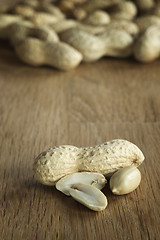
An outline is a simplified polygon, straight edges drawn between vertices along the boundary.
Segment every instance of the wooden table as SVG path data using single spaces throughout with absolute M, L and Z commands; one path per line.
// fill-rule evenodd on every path
M 6 45 L 1 43 L 0 50 L 0 172 L 0 240 L 29 240 L 33 239 L 44 240 L 66 239 L 73 240 L 104 240 L 108 239 L 121 240 L 148 240 L 160 240 L 160 202 L 160 80 L 160 61 L 145 65 L 137 63 L 133 59 L 127 60 L 104 59 L 91 64 L 82 64 L 77 68 L 69 72 L 62 72 L 48 67 L 34 68 L 26 65 L 19 61 L 12 50 Z M 79 146 L 92 146 L 116 138 L 126 139 L 138 145 L 145 155 L 145 161 L 140 167 L 142 178 L 140 187 L 129 195 L 123 196 L 113 196 L 107 186 L 103 191 L 108 198 L 108 206 L 103 212 L 94 212 L 59 192 L 55 188 L 41 185 L 33 178 L 32 166 L 33 160 L 37 154 L 51 146 L 57 145 L 68 144 Z

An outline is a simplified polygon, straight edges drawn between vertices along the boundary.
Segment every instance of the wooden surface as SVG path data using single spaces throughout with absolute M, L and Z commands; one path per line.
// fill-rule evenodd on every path
M 155 240 L 160 239 L 159 223 L 160 219 L 160 116 L 160 61 L 145 65 L 136 63 L 132 60 L 126 60 L 103 59 L 93 64 L 82 64 L 75 70 L 68 72 L 61 72 L 48 67 L 34 68 L 27 66 L 19 61 L 11 49 L 1 43 L 0 48 L 0 240 L 29 240 L 33 239 L 44 240 L 66 239 L 71 240 L 98 240 L 102 239 L 133 240 L 146 239 Z M 51 146 L 65 144 L 70 144 L 78 146 L 91 146 L 116 138 L 128 139 L 140 147 L 146 158 L 140 169 L 142 176 L 142 181 L 140 187 L 129 195 L 119 197 L 112 195 L 107 186 L 103 191 L 108 198 L 108 206 L 103 212 L 94 212 L 59 192 L 53 187 L 42 186 L 33 178 L 32 165 L 34 157 L 42 151 Z

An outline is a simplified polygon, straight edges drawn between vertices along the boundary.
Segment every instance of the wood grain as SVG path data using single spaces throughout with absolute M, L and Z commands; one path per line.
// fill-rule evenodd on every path
M 51 68 L 33 68 L 25 65 L 18 60 L 11 49 L 1 42 L 0 49 L 0 170 L 0 240 L 17 240 L 21 239 L 28 240 L 34 239 L 43 240 L 67 239 L 72 240 L 88 239 L 95 240 L 99 239 L 136 240 L 142 239 L 158 240 L 160 235 L 159 225 L 160 213 L 160 183 L 159 179 L 160 159 L 160 76 L 159 61 L 146 65 L 137 63 L 132 60 L 103 59 L 95 63 L 89 64 L 82 64 L 76 69 L 69 72 L 61 72 Z M 142 181 L 140 186 L 137 190 L 126 196 L 113 196 L 107 186 L 104 191 L 108 199 L 109 205 L 103 212 L 93 212 L 72 199 L 59 192 L 53 187 L 42 186 L 33 178 L 32 165 L 34 157 L 45 149 L 53 145 L 70 144 L 78 146 L 91 146 L 116 138 L 122 138 L 133 142 L 138 145 L 145 155 L 145 162 L 141 165 Z

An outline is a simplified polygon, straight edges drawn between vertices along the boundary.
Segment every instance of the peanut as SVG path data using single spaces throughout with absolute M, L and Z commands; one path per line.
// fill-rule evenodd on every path
M 137 14 L 137 8 L 135 4 L 133 2 L 129 1 L 124 1 L 120 2 L 116 5 L 112 7 L 109 13 L 110 13 L 111 18 L 118 19 L 132 20 Z
M 9 30 L 9 37 L 10 41 L 14 47 L 16 53 L 20 59 L 24 62 L 34 66 L 49 65 L 57 68 L 63 70 L 67 70 L 71 69 L 75 67 L 79 64 L 82 59 L 82 55 L 78 51 L 74 49 L 66 43 L 58 42 L 59 39 L 56 33 L 47 26 L 37 27 L 30 25 L 20 23 L 16 23 L 11 25 Z
M 114 29 L 124 30 L 125 31 L 131 35 L 135 36 L 136 35 L 139 33 L 139 29 L 137 25 L 137 24 L 134 23 L 134 22 L 127 20 L 122 19 L 116 20 L 117 19 L 113 20 L 107 25 L 106 24 L 105 30 Z
M 23 0 L 23 3 L 24 5 L 32 7 L 33 9 L 37 9 L 35 8 L 39 7 L 39 1 L 35 0 Z
M 141 179 L 141 174 L 139 170 L 134 166 L 128 166 L 130 167 L 126 167 L 119 170 L 115 173 L 112 176 L 110 180 L 110 188 L 113 193 L 117 195 L 122 195 L 127 194 L 133 191 L 139 186 Z
M 79 9 L 83 9 L 86 13 L 86 14 L 94 11 L 94 10 L 107 8 L 108 7 L 112 6 L 117 3 L 121 1 L 119 0 L 97 0 L 99 1 L 95 0 L 89 0 L 91 1 L 87 1 L 79 5 Z
M 33 8 L 29 6 L 21 4 L 17 4 L 19 5 L 15 6 L 14 10 L 13 8 L 13 13 L 20 15 L 24 17 L 32 17 L 33 16 L 35 12 Z
M 30 22 L 20 22 L 18 23 L 12 24 L 9 29 L 9 33 L 8 34 L 10 41 L 14 46 L 17 45 L 24 40 L 25 40 L 30 37 L 40 39 L 38 40 L 46 41 L 57 42 L 59 39 L 56 33 L 47 26 L 43 26 L 41 27 L 37 26 L 33 26 Z
M 55 32 L 59 33 L 65 31 L 69 29 L 77 26 L 77 21 L 76 21 L 72 19 L 63 19 L 54 24 L 49 24 L 50 28 L 54 30 Z
M 37 7 L 36 10 L 39 11 L 45 12 L 51 14 L 56 17 L 60 20 L 60 19 L 64 19 L 65 17 L 65 16 L 62 12 L 58 7 L 54 6 L 50 3 L 43 3 Z
M 146 29 L 140 36 L 136 41 L 134 45 L 133 52 L 134 56 L 138 61 L 146 63 L 153 61 L 159 57 L 160 55 L 160 26 L 156 25 L 152 25 Z
M 76 200 L 86 206 L 92 210 L 96 211 L 100 211 L 104 210 L 107 206 L 108 203 L 107 200 L 106 196 L 98 189 L 92 186 L 93 185 L 88 185 L 80 183 L 78 183 L 74 185 L 69 189 L 69 194 Z
M 30 19 L 30 21 L 34 24 L 38 25 L 47 24 L 55 23 L 59 21 L 59 17 L 58 19 L 57 16 L 55 16 L 49 13 L 42 12 L 38 12 L 34 14 Z
M 54 30 L 58 34 L 63 32 L 67 30 L 72 28 L 76 28 L 87 32 L 95 35 L 96 34 L 104 33 L 105 31 L 115 29 L 123 30 L 130 34 L 131 35 L 136 35 L 139 33 L 139 29 L 137 25 L 133 22 L 126 20 L 121 20 L 123 19 L 117 20 L 112 20 L 110 23 L 101 25 L 92 25 L 84 24 L 83 22 L 79 22 L 72 19 L 64 19 L 54 24 L 49 24 L 50 28 Z
M 74 28 L 68 30 L 60 35 L 61 40 L 67 43 L 72 46 L 80 52 L 82 53 L 83 57 L 83 61 L 90 62 L 94 61 L 104 56 L 126 57 L 130 55 L 132 50 L 131 47 L 133 43 L 133 39 L 129 34 L 122 30 L 112 29 L 105 32 L 98 36 L 95 36 L 79 29 Z
M 36 158 L 34 162 L 33 167 L 35 178 L 43 184 L 50 185 L 54 185 L 60 179 L 66 175 L 78 172 L 97 172 L 102 174 L 106 176 L 112 175 L 116 171 L 121 168 L 133 165 L 138 166 L 142 163 L 144 159 L 144 155 L 138 147 L 132 143 L 126 140 L 116 139 L 94 147 L 83 148 L 79 148 L 74 146 L 56 146 L 47 150 L 43 152 Z
M 155 1 L 153 0 L 135 0 L 137 6 L 139 10 L 143 11 L 147 11 L 153 8 L 155 4 Z
M 69 189 L 74 185 L 78 183 L 82 183 L 84 184 L 91 185 L 101 190 L 105 185 L 107 182 L 105 178 L 102 174 L 93 172 L 77 172 L 79 173 L 75 173 L 67 175 L 60 179 L 56 184 L 56 189 L 62 192 L 67 195 L 69 195 Z
M 58 2 L 57 0 L 57 5 L 59 9 L 60 7 L 60 10 L 64 12 L 67 16 L 68 17 L 70 17 L 71 16 L 73 11 L 76 9 L 77 5 L 82 3 L 86 1 L 87 0 L 59 0 Z
M 9 33 L 8 27 L 12 24 L 16 22 L 18 22 L 22 20 L 21 16 L 8 14 L 1 14 L 0 17 L 0 39 L 7 39 L 8 37 L 8 31 Z
M 83 23 L 88 24 L 95 25 L 108 24 L 110 22 L 110 18 L 109 14 L 104 11 L 100 10 L 97 10 L 93 12 L 88 15 L 83 21 Z
M 74 68 L 81 62 L 82 58 L 82 54 L 67 44 L 66 43 L 58 42 L 47 42 L 32 38 L 28 38 L 15 46 L 15 51 L 19 58 L 24 62 L 30 65 L 35 66 L 47 65 L 50 66 L 63 70 L 69 70 Z
M 154 25 L 159 25 L 160 27 L 160 17 L 153 15 L 145 15 L 147 16 L 142 16 L 137 18 L 136 20 L 135 18 L 135 23 L 136 23 L 140 31 L 141 32 L 145 31 L 148 27 L 151 27 L 149 26 L 156 24 Z
M 96 34 L 104 32 L 106 28 L 105 26 L 96 26 L 85 24 L 82 23 L 74 20 L 69 19 L 66 19 L 62 20 L 57 23 L 53 24 L 49 24 L 50 28 L 52 28 L 55 32 L 60 33 L 72 28 L 76 28 L 87 32 L 92 34 Z

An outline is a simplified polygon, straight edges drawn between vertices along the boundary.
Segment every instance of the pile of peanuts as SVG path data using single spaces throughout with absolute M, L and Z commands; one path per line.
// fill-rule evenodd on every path
M 0 40 L 8 40 L 19 58 L 24 62 L 33 66 L 38 66 L 47 65 L 62 70 L 69 70 L 75 68 L 82 62 L 93 62 L 105 56 L 121 58 L 126 58 L 132 56 L 138 61 L 144 63 L 151 62 L 160 57 L 160 2 L 153 0 L 137 0 L 133 1 L 117 0 L 62 0 L 51 3 L 43 1 L 31 0 L 24 0 L 10 9 L 0 9 Z

